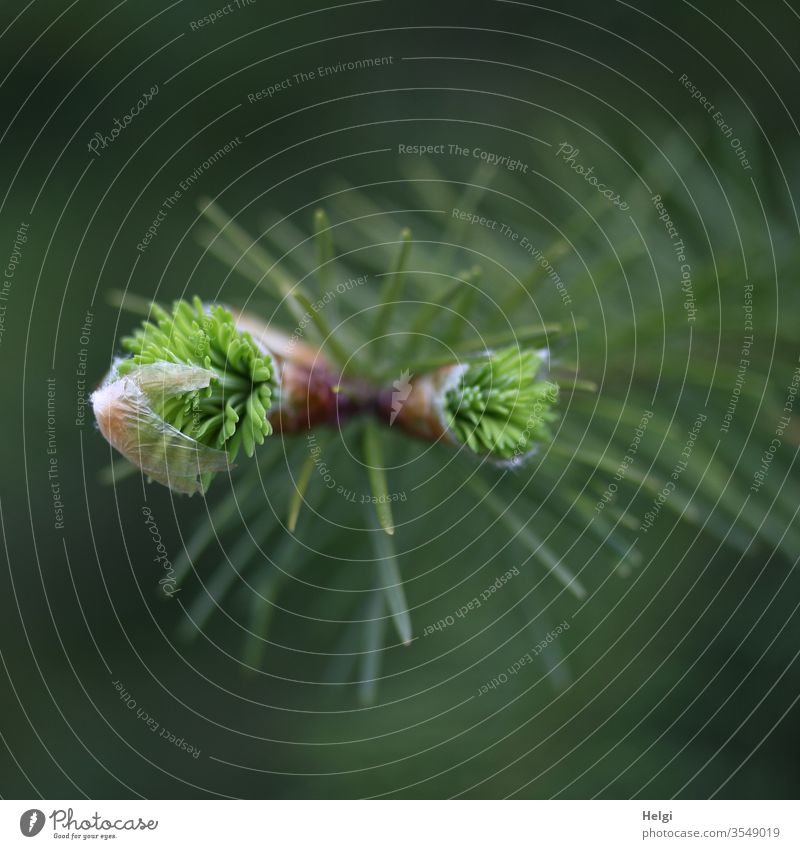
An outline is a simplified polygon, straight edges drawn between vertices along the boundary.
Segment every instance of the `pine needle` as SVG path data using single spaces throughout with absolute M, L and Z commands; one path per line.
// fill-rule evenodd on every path
M 272 293 L 286 303 L 287 307 L 299 323 L 305 318 L 305 310 L 297 299 L 297 290 L 295 284 L 282 270 L 279 265 L 262 246 L 252 239 L 245 229 L 232 219 L 214 202 L 208 198 L 200 198 L 198 204 L 200 211 L 218 230 L 216 237 L 227 241 L 236 248 L 240 255 L 252 261 L 262 272 L 261 284 L 272 288 Z
M 379 576 L 384 590 L 386 603 L 399 637 L 405 645 L 410 645 L 412 637 L 412 628 L 402 579 L 396 557 L 395 549 L 393 540 L 385 534 L 373 533 L 371 537 L 374 546 Z
M 334 245 L 331 232 L 331 225 L 325 210 L 321 208 L 315 211 L 313 228 L 317 253 L 317 277 L 323 287 L 329 286 L 334 255 Z
M 545 345 L 553 344 L 553 338 L 562 332 L 563 326 L 558 323 L 539 325 L 529 325 L 484 336 L 467 344 L 459 346 L 459 350 L 466 348 L 474 351 L 478 347 L 488 349 L 492 349 L 514 344 L 521 346 L 525 345 L 529 346 L 538 343 Z
M 305 563 L 302 551 L 296 552 L 292 550 L 298 547 L 295 538 L 284 535 L 280 539 L 270 557 L 271 562 L 261 562 L 258 567 L 264 570 L 254 587 L 245 586 L 249 596 L 251 610 L 250 629 L 245 631 L 243 654 L 244 661 L 250 668 L 249 672 L 253 672 L 261 666 L 268 641 L 269 630 L 277 607 L 276 600 L 281 590 L 291 577 L 302 568 Z
M 483 271 L 479 265 L 475 265 L 468 271 L 463 273 L 464 286 L 460 287 L 453 305 L 454 314 L 450 318 L 442 337 L 442 341 L 450 348 L 454 348 L 458 343 L 464 332 L 465 324 L 471 324 L 470 318 L 473 314 L 479 284 Z
M 202 631 L 212 614 L 220 608 L 220 604 L 237 580 L 242 580 L 242 565 L 248 562 L 248 552 L 276 530 L 267 524 L 260 535 L 261 540 L 253 539 L 248 532 L 237 542 L 218 564 L 202 591 L 187 608 L 188 614 L 179 627 L 179 633 L 185 640 L 194 640 Z
M 283 576 L 280 571 L 268 566 L 264 574 L 255 586 L 255 590 L 252 594 L 251 613 L 249 632 L 245 634 L 243 653 L 243 661 L 249 667 L 251 672 L 261 667 L 267 644 L 267 637 L 274 614 L 275 607 L 274 603 L 281 585 Z
M 356 610 L 357 620 L 346 624 L 339 639 L 336 644 L 335 651 L 330 654 L 322 678 L 323 683 L 344 685 L 348 683 L 360 653 L 363 623 L 361 619 L 366 618 L 365 614 L 368 607 L 368 603 L 362 606 L 363 614 Z M 368 601 L 373 597 L 371 592 Z
M 361 634 L 361 646 L 362 652 L 359 663 L 358 699 L 364 705 L 369 705 L 374 703 L 376 697 L 378 680 L 380 673 L 385 625 L 384 610 L 384 592 L 380 589 L 376 589 L 370 595 L 366 613 L 366 621 L 363 626 Z
M 395 531 L 391 506 L 391 499 L 387 483 L 379 432 L 374 422 L 370 421 L 366 425 L 364 435 L 364 457 L 371 489 L 376 516 L 382 529 L 389 535 L 393 535 Z
M 115 308 L 133 314 L 148 318 L 152 316 L 152 299 L 135 294 L 135 293 L 114 288 L 106 291 L 106 299 L 109 304 Z
M 392 270 L 385 278 L 380 295 L 380 303 L 376 311 L 375 320 L 373 325 L 372 336 L 378 346 L 382 346 L 382 339 L 390 323 L 396 303 L 400 298 L 404 283 L 404 275 L 409 258 L 412 241 L 412 234 L 410 228 L 404 228 L 400 234 L 400 247 Z
M 277 461 L 281 454 L 275 451 L 261 466 L 260 470 L 256 469 L 236 481 L 235 488 L 215 504 L 213 511 L 200 520 L 182 550 L 174 561 L 175 581 L 179 586 L 192 568 L 195 563 L 214 539 L 227 531 L 237 519 L 241 518 L 245 510 L 245 506 L 260 480 Z
M 314 456 L 310 454 L 306 459 L 300 472 L 296 480 L 294 491 L 291 497 L 288 513 L 287 522 L 287 528 L 290 532 L 294 533 L 301 508 L 304 501 L 304 496 L 311 478 L 314 467 Z
M 516 542 L 523 544 L 533 557 L 543 564 L 547 570 L 551 574 L 570 592 L 581 601 L 586 595 L 586 590 L 578 579 L 534 532 L 530 527 L 529 520 L 523 518 L 504 501 L 495 494 L 476 474 L 469 479 L 471 487 L 481 496 L 481 505 L 489 509 L 496 515 L 499 522 L 511 531 Z

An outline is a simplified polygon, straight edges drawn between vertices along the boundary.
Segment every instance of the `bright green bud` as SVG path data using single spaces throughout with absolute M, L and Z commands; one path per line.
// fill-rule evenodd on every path
M 228 469 L 241 447 L 249 457 L 273 430 L 268 416 L 276 386 L 274 360 L 254 343 L 249 333 L 237 328 L 232 315 L 220 306 L 205 307 L 197 297 L 191 304 L 178 300 L 170 313 L 154 305 L 151 310 L 155 321 L 147 321 L 121 344 L 132 356 L 117 362 L 102 386 L 92 396 L 93 410 L 101 431 L 111 445 L 150 477 L 179 493 L 204 492 L 215 472 Z
M 237 329 L 233 316 L 222 306 L 205 307 L 198 297 L 191 302 L 176 301 L 170 313 L 154 304 L 152 310 L 155 321 L 147 321 L 130 336 L 122 339 L 122 346 L 133 355 L 118 365 L 117 374 L 123 377 L 140 366 L 158 363 L 172 363 L 199 367 L 213 372 L 207 387 L 194 388 L 171 395 L 164 393 L 154 398 L 154 411 L 167 423 L 203 445 L 226 451 L 231 462 L 242 446 L 249 457 L 273 430 L 267 417 L 276 385 L 272 358 L 258 348 L 249 333 Z
M 529 350 L 523 351 L 513 346 L 488 354 L 474 362 L 458 368 L 458 377 L 444 393 L 443 415 L 453 435 L 475 452 L 510 461 L 527 456 L 538 444 L 551 440 L 548 424 L 558 418 L 554 408 L 558 395 L 558 385 L 540 376 L 547 354 Z

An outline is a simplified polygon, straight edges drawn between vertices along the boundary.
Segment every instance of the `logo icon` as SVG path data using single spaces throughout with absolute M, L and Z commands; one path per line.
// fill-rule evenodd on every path
M 22 834 L 28 837 L 32 837 L 38 835 L 45 825 L 45 815 L 40 809 L 31 809 L 24 812 L 20 818 L 20 829 Z
M 408 399 L 412 391 L 411 374 L 407 369 L 401 372 L 399 378 L 393 382 L 393 390 L 391 400 L 391 404 L 390 425 L 392 425 L 401 411 L 405 403 Z

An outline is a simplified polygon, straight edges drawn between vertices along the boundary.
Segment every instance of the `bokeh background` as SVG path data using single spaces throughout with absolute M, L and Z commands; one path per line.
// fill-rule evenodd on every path
M 14 258 L 2 334 L 2 568 L 0 572 L 0 791 L 4 797 L 359 797 L 363 796 L 794 797 L 800 783 L 798 716 L 797 421 L 790 417 L 760 492 L 747 494 L 775 434 L 798 362 L 798 92 L 800 12 L 796 3 L 357 2 L 337 6 L 280 0 L 243 2 L 203 28 L 191 24 L 219 9 L 201 2 L 34 2 L 0 8 L 2 101 L 0 259 Z M 203 591 L 203 563 L 177 598 L 165 601 L 141 509 L 146 502 L 175 561 L 197 528 L 213 528 L 237 482 L 222 481 L 207 499 L 180 499 L 134 475 L 109 483 L 111 455 L 90 419 L 76 424 L 83 348 L 88 389 L 99 383 L 136 316 L 118 308 L 118 289 L 165 303 L 187 292 L 272 313 L 276 305 L 204 248 L 198 202 L 211 196 L 255 236 L 279 222 L 285 246 L 302 243 L 320 204 L 334 221 L 383 212 L 390 233 L 409 223 L 420 241 L 452 240 L 451 256 L 420 247 L 413 268 L 454 274 L 484 253 L 484 290 L 497 299 L 513 290 L 513 279 L 535 264 L 500 235 L 422 212 L 467 204 L 492 219 L 508 221 L 544 250 L 572 294 L 569 310 L 547 281 L 510 311 L 513 323 L 561 321 L 573 326 L 561 354 L 598 393 L 565 393 L 564 421 L 540 477 L 553 491 L 531 525 L 556 553 L 588 589 L 580 603 L 553 580 L 474 494 L 448 498 L 464 471 L 436 477 L 448 451 L 423 452 L 390 433 L 384 450 L 407 464 L 394 478 L 403 492 L 436 478 L 397 509 L 399 554 L 416 638 L 408 648 L 388 637 L 373 703 L 366 705 L 356 682 L 334 687 L 329 663 L 371 567 L 363 548 L 364 517 L 319 490 L 291 545 L 281 523 L 303 448 L 287 441 L 274 450 L 279 476 L 258 497 L 257 519 L 233 527 L 215 550 L 218 561 L 255 525 L 267 536 L 260 568 L 302 566 L 303 581 L 287 581 L 257 672 L 241 664 L 242 627 L 255 605 L 247 587 L 229 596 L 195 639 L 184 639 L 187 605 Z M 561 528 L 557 505 L 591 482 L 593 506 L 614 473 L 646 409 L 657 411 L 647 450 L 664 468 L 637 464 L 637 474 L 666 480 L 699 410 L 709 418 L 671 504 L 650 532 L 582 533 L 595 511 Z M 650 199 L 661 194 L 688 248 L 697 316 L 690 323 L 667 233 Z M 469 156 L 401 156 L 397 145 L 441 143 L 495 151 L 527 163 L 526 174 L 485 166 Z M 612 208 L 554 152 L 565 141 L 630 203 L 628 214 Z M 514 566 L 523 573 L 489 603 L 439 633 L 421 635 Z M 563 621 L 571 623 L 551 650 L 495 691 L 476 693 Z M 167 197 L 214 152 L 236 137 L 241 142 L 181 193 L 143 252 L 137 248 Z M 720 430 L 740 369 L 747 283 L 752 283 L 753 344 L 730 430 Z M 98 156 L 87 147 L 155 85 L 159 93 Z M 294 82 L 295 73 L 368 57 L 392 57 L 391 63 Z M 747 169 L 711 114 L 679 79 L 684 74 L 720 113 L 747 154 Z M 381 235 L 347 224 L 335 232 L 345 248 L 365 247 Z M 619 500 L 620 514 L 640 518 L 654 497 L 648 490 Z M 295 278 L 313 269 L 313 253 L 302 244 L 283 264 Z M 334 465 L 339 479 L 357 489 L 363 469 L 341 452 Z M 379 267 L 384 255 L 378 248 L 348 258 L 347 269 Z M 56 457 L 64 526 L 53 508 L 51 458 Z M 177 746 L 153 733 L 137 709 L 179 738 Z M 247 96 L 289 78 L 292 85 L 253 102 Z M 524 487 L 534 472 L 525 469 L 499 497 Z M 54 409 L 48 432 L 48 379 L 55 379 Z M 137 703 L 128 708 L 115 682 Z

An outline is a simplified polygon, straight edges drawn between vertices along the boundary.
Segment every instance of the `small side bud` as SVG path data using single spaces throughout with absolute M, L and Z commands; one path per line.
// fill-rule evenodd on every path
M 493 352 L 467 366 L 456 381 L 444 394 L 443 413 L 448 426 L 457 439 L 477 454 L 487 454 L 502 462 L 518 462 L 533 452 L 538 445 L 552 439 L 548 424 L 558 418 L 554 408 L 558 398 L 558 385 L 542 376 L 546 369 L 546 351 L 522 350 L 513 346 Z
M 465 362 L 442 367 L 413 379 L 410 393 L 399 411 L 389 408 L 387 392 L 379 401 L 385 414 L 410 434 L 429 441 L 442 441 L 465 446 L 476 454 L 486 456 L 498 464 L 513 465 L 521 462 L 533 453 L 539 445 L 551 439 L 549 424 L 558 418 L 555 408 L 558 397 L 558 385 L 546 378 L 547 352 L 511 347 L 470 358 Z

